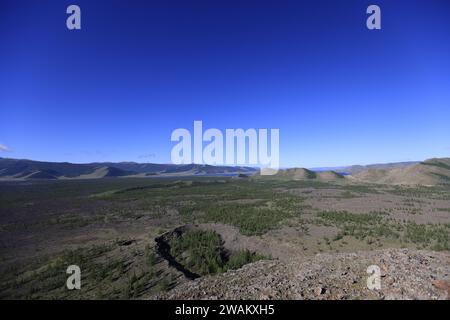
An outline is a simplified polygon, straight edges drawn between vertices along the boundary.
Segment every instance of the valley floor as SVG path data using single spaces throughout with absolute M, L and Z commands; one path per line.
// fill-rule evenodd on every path
M 350 299 L 410 298 L 429 299 L 445 299 L 445 281 L 449 281 L 450 231 L 450 187 L 409 187 L 368 184 L 342 184 L 274 179 L 201 177 L 165 179 L 107 179 L 66 181 L 0 182 L 0 298 L 39 299 L 47 298 L 68 299 L 224 298 Z M 200 278 L 191 280 L 159 253 L 155 239 L 170 233 L 167 252 L 185 269 L 203 270 Z M 381 291 L 371 291 L 366 288 L 367 266 L 378 263 L 383 273 Z M 82 290 L 66 290 L 66 267 L 72 264 L 78 264 L 82 271 Z M 202 242 L 209 244 L 218 237 L 220 243 L 210 248 L 208 261 L 200 259 L 205 254 L 198 251 Z M 181 225 L 200 230 L 192 236 L 182 232 L 172 233 Z

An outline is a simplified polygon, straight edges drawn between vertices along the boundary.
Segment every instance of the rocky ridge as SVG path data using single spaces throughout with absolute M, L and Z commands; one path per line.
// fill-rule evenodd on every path
M 286 263 L 278 260 L 266 260 L 246 265 L 240 269 L 213 276 L 208 276 L 186 282 L 166 293 L 152 298 L 161 299 L 442 299 L 448 299 L 450 284 L 450 253 L 405 249 L 387 249 L 354 253 L 320 254 Z M 370 290 L 367 286 L 367 280 L 369 276 L 366 269 L 373 264 L 379 266 L 381 271 L 381 290 Z

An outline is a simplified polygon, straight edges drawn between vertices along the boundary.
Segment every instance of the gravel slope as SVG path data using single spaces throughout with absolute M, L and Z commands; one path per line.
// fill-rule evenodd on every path
M 184 283 L 163 295 L 152 297 L 159 299 L 447 299 L 450 281 L 450 253 L 423 251 L 405 249 L 387 249 L 382 250 L 352 253 L 328 254 L 321 254 L 300 260 L 287 263 L 275 260 L 269 261 L 260 261 L 220 275 L 204 277 Z M 369 275 L 366 271 L 369 265 L 378 265 L 381 270 L 381 290 L 368 290 L 367 285 L 367 279 Z

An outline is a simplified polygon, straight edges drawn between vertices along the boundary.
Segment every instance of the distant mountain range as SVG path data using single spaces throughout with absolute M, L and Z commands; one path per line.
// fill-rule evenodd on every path
M 110 162 L 98 163 L 76 164 L 65 162 L 46 162 L 18 159 L 0 158 L 0 180 L 24 180 L 43 179 L 47 180 L 66 179 L 91 179 L 129 177 L 158 177 L 212 175 L 224 176 L 229 175 L 253 175 L 257 178 L 269 177 L 288 180 L 303 180 L 346 183 L 359 182 L 389 184 L 418 185 L 437 185 L 450 184 L 450 158 L 435 158 L 420 162 L 405 162 L 360 166 L 336 167 L 331 170 L 327 168 L 316 168 L 312 170 L 301 168 L 280 169 L 274 176 L 259 176 L 259 169 L 250 167 L 217 166 L 194 164 L 181 165 L 126 162 L 114 163 Z
M 45 162 L 21 159 L 0 158 L 0 179 L 7 180 L 19 180 L 42 179 L 50 180 L 61 179 L 89 179 L 119 177 L 138 177 L 161 176 L 180 176 L 203 175 L 253 174 L 258 169 L 249 167 L 216 166 L 193 164 L 180 165 L 126 162 L 113 163 L 109 162 L 101 163 L 97 163 L 77 164 L 65 162 Z
M 308 169 L 302 168 L 293 168 L 280 170 L 272 177 L 286 180 L 307 180 L 312 181 L 356 183 L 360 182 L 399 185 L 425 185 L 429 186 L 442 185 L 450 185 L 450 158 L 435 158 L 420 162 L 405 162 L 382 164 L 376 164 L 363 166 L 359 165 L 345 167 L 321 168 Z
M 328 181 L 343 181 L 345 177 L 341 174 L 337 172 L 331 170 L 325 171 L 314 171 L 304 168 L 290 168 L 288 169 L 282 169 L 278 171 L 275 175 L 271 176 L 258 176 L 258 178 L 270 177 L 288 180 L 303 180 Z
M 422 162 L 399 166 L 394 166 L 383 168 L 370 168 L 365 170 L 359 171 L 352 175 L 357 180 L 376 183 L 391 184 L 418 185 L 435 185 L 450 184 L 450 158 L 434 158 Z
M 354 165 L 350 166 L 332 167 L 326 167 L 310 168 L 309 170 L 317 172 L 326 171 L 335 171 L 340 173 L 349 174 L 356 174 L 363 171 L 370 169 L 390 169 L 409 166 L 414 165 L 420 163 L 420 161 L 409 161 L 407 162 L 385 163 L 374 164 L 366 165 Z

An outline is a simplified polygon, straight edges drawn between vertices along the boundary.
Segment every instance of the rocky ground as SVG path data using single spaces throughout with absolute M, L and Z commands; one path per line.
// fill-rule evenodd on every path
M 448 299 L 450 287 L 450 253 L 405 249 L 386 249 L 380 250 L 352 253 L 320 254 L 310 257 L 303 257 L 297 261 L 285 262 L 277 260 L 261 261 L 246 265 L 239 270 L 229 271 L 221 275 L 203 277 L 183 284 L 164 294 L 152 297 L 158 299 Z M 367 280 L 369 276 L 366 269 L 373 264 L 379 266 L 381 271 L 381 290 L 369 290 L 367 286 Z
M 0 183 L 0 299 L 145 299 L 164 298 L 245 299 L 445 299 L 449 287 L 450 223 L 450 187 L 406 187 L 370 184 L 352 185 L 295 181 L 247 180 L 200 178 L 189 180 L 124 179 L 42 182 Z M 224 256 L 246 250 L 271 259 L 245 265 L 241 269 L 205 276 L 191 280 L 186 275 L 190 265 L 174 267 L 175 263 L 187 264 L 182 255 L 171 259 L 163 254 L 157 240 L 185 226 L 219 234 L 223 242 Z M 75 292 L 66 290 L 66 268 L 72 264 L 82 265 L 84 283 L 82 292 Z M 367 266 L 380 265 L 382 273 L 380 292 L 367 289 Z

